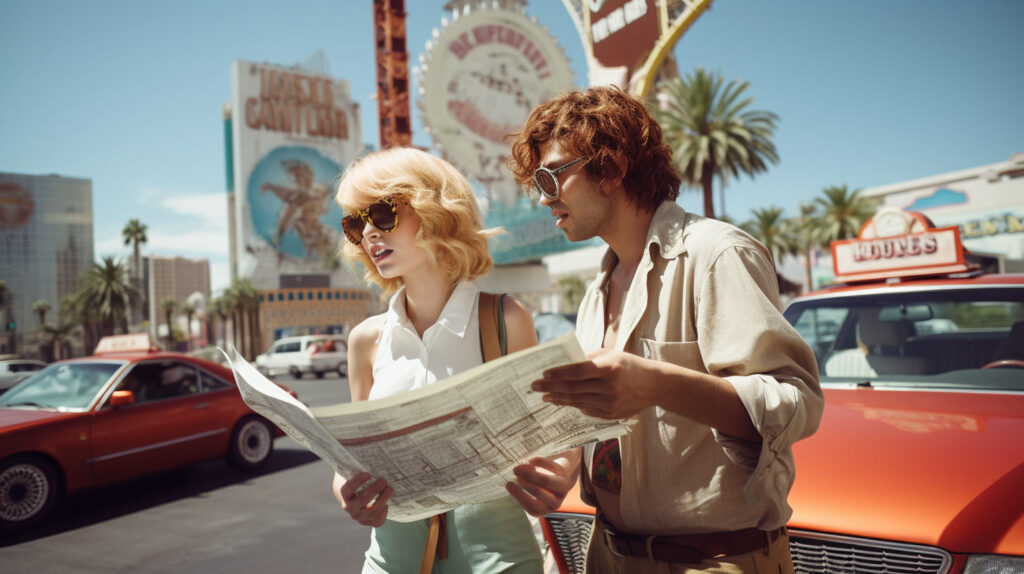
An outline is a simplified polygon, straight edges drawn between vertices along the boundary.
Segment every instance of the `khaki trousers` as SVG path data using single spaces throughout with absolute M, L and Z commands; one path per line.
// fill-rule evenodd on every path
M 590 574 L 686 574 L 709 573 L 752 574 L 793 574 L 793 567 L 789 549 L 789 535 L 780 536 L 768 547 L 766 537 L 766 547 L 745 554 L 709 559 L 699 564 L 676 564 L 664 562 L 656 562 L 648 558 L 643 558 L 613 555 L 604 542 L 603 526 L 595 519 L 586 558 L 585 573 Z

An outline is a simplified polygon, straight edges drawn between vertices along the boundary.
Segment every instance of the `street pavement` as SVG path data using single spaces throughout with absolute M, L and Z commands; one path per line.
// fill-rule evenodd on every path
M 195 572 L 210 573 L 254 572 L 355 573 L 361 570 L 363 553 L 369 544 L 370 529 L 357 525 L 344 514 L 330 492 L 331 471 L 327 465 L 286 436 L 276 440 L 274 456 L 268 468 L 254 474 L 240 474 L 218 460 L 90 492 L 67 499 L 64 510 L 50 522 L 32 531 L 0 537 L 0 571 L 11 574 L 120 572 L 143 573 Z M 279 379 L 313 407 L 349 401 L 347 380 L 336 377 L 293 379 L 286 375 Z

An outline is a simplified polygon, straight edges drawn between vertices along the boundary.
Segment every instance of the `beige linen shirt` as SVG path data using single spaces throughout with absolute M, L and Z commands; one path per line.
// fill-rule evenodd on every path
M 650 407 L 637 414 L 638 423 L 620 441 L 622 468 L 621 512 L 625 527 L 635 532 L 677 534 L 734 530 L 752 527 L 770 530 L 784 525 L 793 512 L 786 501 L 795 476 L 791 445 L 816 431 L 824 405 L 813 351 L 781 315 L 776 274 L 767 250 L 750 236 L 728 224 L 688 213 L 670 200 L 657 208 L 650 225 L 644 253 L 624 301 L 615 349 L 723 377 L 734 386 L 762 439 L 760 443 L 741 440 L 659 407 Z M 605 330 L 605 306 L 608 278 L 618 259 L 610 249 L 602 261 L 602 269 L 582 300 L 576 331 L 585 352 L 600 348 Z

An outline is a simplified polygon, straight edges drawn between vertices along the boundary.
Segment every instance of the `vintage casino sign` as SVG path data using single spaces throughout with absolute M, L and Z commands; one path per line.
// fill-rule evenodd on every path
M 485 185 L 492 201 L 513 202 L 520 192 L 505 164 L 509 154 L 511 134 L 519 130 L 534 107 L 553 96 L 573 88 L 572 75 L 567 58 L 555 39 L 542 27 L 523 13 L 523 7 L 514 3 L 497 4 L 499 8 L 480 8 L 467 2 L 463 4 L 453 3 L 452 20 L 442 19 L 442 29 L 434 31 L 434 39 L 427 43 L 427 52 L 421 56 L 418 71 L 418 104 L 426 130 L 432 137 L 434 146 L 445 158 L 471 178 Z
M 935 228 L 926 217 L 917 212 L 907 212 L 894 208 L 883 208 L 870 220 L 863 225 L 857 239 L 833 241 L 831 245 L 835 281 L 844 282 L 962 272 L 967 270 L 958 226 Z
M 363 146 L 358 107 L 350 98 L 348 82 L 295 67 L 286 67 L 237 60 L 232 67 L 231 139 L 230 144 L 234 193 L 234 248 L 238 276 L 249 277 L 258 289 L 278 289 L 280 275 L 338 274 L 339 282 L 343 273 L 326 268 L 340 236 L 341 210 L 333 200 L 334 182 L 343 168 L 354 159 Z

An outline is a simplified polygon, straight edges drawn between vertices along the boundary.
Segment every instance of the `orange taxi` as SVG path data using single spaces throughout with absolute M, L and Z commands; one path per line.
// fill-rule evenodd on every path
M 790 520 L 791 551 L 796 572 L 902 572 L 953 573 L 1024 572 L 1024 274 L 985 274 L 973 269 L 960 244 L 957 228 L 935 229 L 919 214 L 885 211 L 886 228 L 898 233 L 878 233 L 868 221 L 858 239 L 832 245 L 835 276 L 846 284 L 796 298 L 784 314 L 815 350 L 827 405 L 817 434 L 794 445 L 796 480 L 788 500 L 795 511 Z M 593 509 L 581 503 L 575 493 L 562 508 L 542 521 L 546 537 L 560 573 L 581 572 Z
M 148 334 L 103 338 L 93 356 L 53 363 L 0 395 L 0 532 L 22 529 L 42 521 L 57 508 L 62 497 L 80 490 L 224 456 L 229 464 L 245 471 L 266 465 L 273 453 L 273 438 L 281 432 L 243 402 L 230 369 L 215 363 L 177 353 L 161 352 L 150 343 Z

